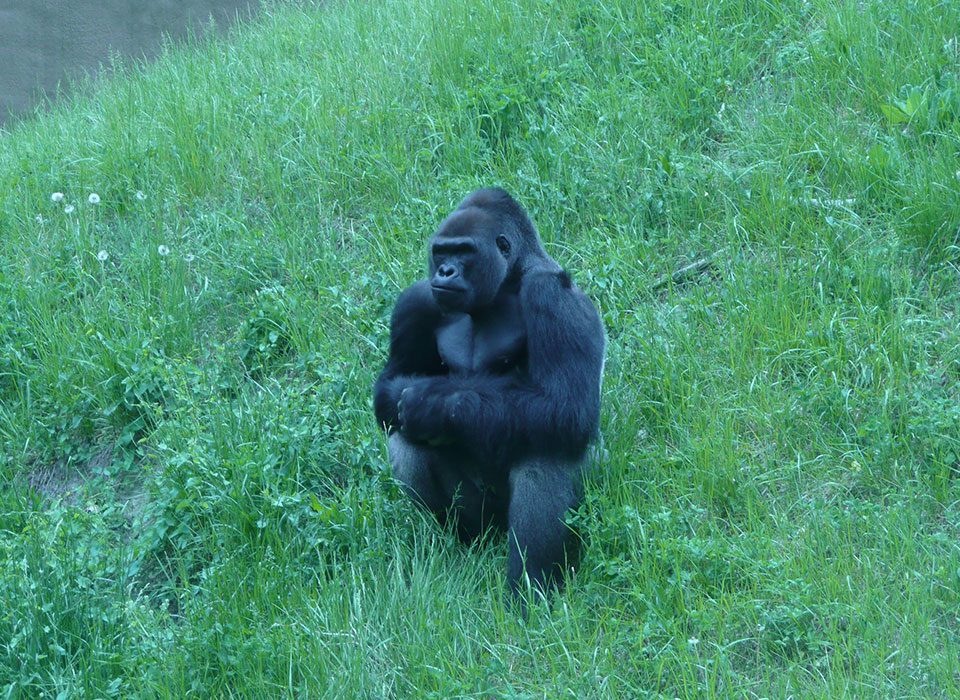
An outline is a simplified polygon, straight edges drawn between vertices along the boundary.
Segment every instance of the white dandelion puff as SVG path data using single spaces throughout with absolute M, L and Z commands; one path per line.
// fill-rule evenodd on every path
M 137 190 L 135 194 L 135 198 L 139 201 L 143 201 L 147 198 L 144 192 L 140 190 Z
M 100 198 L 98 194 L 93 192 L 88 195 L 88 202 L 92 205 L 96 205 L 100 203 Z
M 97 254 L 97 259 L 102 263 L 107 261 L 109 257 L 109 253 L 105 250 L 100 250 Z
M 75 209 L 74 205 L 70 204 L 69 204 L 64 207 L 64 213 L 69 215 L 69 214 L 73 213 Z
M 44 220 L 41 214 L 37 214 L 35 218 L 35 221 L 39 224 L 43 224 Z
M 699 639 L 695 637 L 692 637 L 688 639 L 688 645 L 691 647 L 696 647 L 699 643 Z
M 159 245 L 157 250 L 158 250 L 159 255 L 164 256 L 165 256 L 169 255 L 170 251 L 169 247 L 163 244 Z
M 63 201 L 65 197 L 64 193 L 60 192 L 53 192 L 50 197 L 51 201 L 55 203 L 59 203 Z
M 192 263 L 195 259 L 195 256 L 192 254 L 186 254 L 184 257 L 184 261 L 188 263 Z

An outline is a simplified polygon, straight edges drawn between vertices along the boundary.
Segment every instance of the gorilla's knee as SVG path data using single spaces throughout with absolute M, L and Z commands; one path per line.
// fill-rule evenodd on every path
M 577 464 L 570 464 L 545 460 L 532 460 L 524 463 L 514 468 L 510 474 L 511 504 L 517 504 L 519 518 L 531 511 L 546 513 L 562 513 L 578 504 L 581 496 L 581 466 Z
M 429 450 L 410 442 L 396 432 L 388 440 L 388 452 L 394 477 L 401 484 L 408 495 L 432 512 L 441 512 L 445 507 L 444 499 L 439 491 L 431 465 L 431 454 Z
M 397 432 L 389 437 L 388 446 L 388 453 L 394 477 L 403 484 L 411 487 L 429 475 L 429 460 L 425 450 L 408 441 Z

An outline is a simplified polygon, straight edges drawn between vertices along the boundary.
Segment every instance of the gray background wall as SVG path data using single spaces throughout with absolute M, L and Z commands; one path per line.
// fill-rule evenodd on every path
M 107 62 L 111 52 L 137 58 L 157 55 L 163 33 L 175 38 L 182 36 L 188 29 L 202 27 L 212 15 L 220 29 L 227 26 L 239 15 L 246 16 L 259 0 L 0 0 L 0 125 L 32 108 L 43 95 L 54 96 L 59 81 L 86 70 L 94 73 L 100 64 Z

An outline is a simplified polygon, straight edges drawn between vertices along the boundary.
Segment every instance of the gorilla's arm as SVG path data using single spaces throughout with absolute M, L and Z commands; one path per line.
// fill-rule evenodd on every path
M 558 441 L 573 452 L 582 451 L 599 431 L 601 378 L 606 338 L 600 318 L 591 301 L 574 285 L 566 271 L 538 273 L 527 278 L 521 294 L 528 334 L 528 373 L 535 392 L 520 403 L 525 423 L 522 427 L 539 444 L 535 445 L 539 454 L 549 452 L 549 446 Z
M 580 455 L 599 428 L 600 386 L 605 338 L 598 314 L 589 300 L 573 285 L 565 272 L 543 271 L 530 273 L 525 277 L 520 293 L 527 333 L 528 368 L 525 376 L 446 376 L 416 380 L 403 391 L 400 421 L 403 433 L 415 441 L 449 437 L 478 455 L 487 456 L 522 453 Z
M 423 280 L 408 288 L 401 294 L 394 308 L 391 320 L 391 334 L 389 359 L 374 387 L 374 406 L 377 421 L 388 428 L 399 427 L 397 407 L 402 391 L 419 378 L 439 374 L 443 370 L 435 339 L 435 331 L 441 317 L 441 313 L 433 298 L 428 281 Z

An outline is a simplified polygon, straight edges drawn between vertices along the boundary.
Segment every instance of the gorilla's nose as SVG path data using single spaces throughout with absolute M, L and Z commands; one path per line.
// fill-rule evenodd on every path
M 456 276 L 457 272 L 456 268 L 452 265 L 448 264 L 441 264 L 437 269 L 437 275 L 442 278 L 451 278 Z

